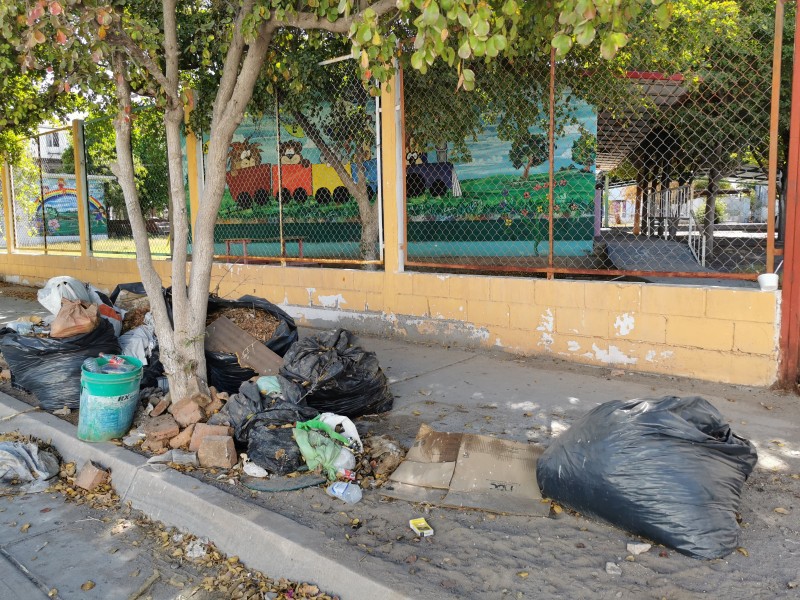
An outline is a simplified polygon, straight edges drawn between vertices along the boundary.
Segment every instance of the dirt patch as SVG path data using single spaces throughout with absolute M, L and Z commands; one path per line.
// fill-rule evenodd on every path
M 280 320 L 275 317 L 271 314 L 263 310 L 256 308 L 225 308 L 209 313 L 207 320 L 207 325 L 219 318 L 224 316 L 230 320 L 240 328 L 262 342 L 267 342 L 274 336 L 275 332 L 280 324 Z
M 32 287 L 13 284 L 5 282 L 0 282 L 0 297 L 7 297 L 36 302 L 38 301 L 37 295 L 38 289 Z

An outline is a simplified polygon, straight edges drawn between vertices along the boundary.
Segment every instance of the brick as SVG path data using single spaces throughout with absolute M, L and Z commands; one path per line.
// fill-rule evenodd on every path
M 558 307 L 555 312 L 555 328 L 557 332 L 568 335 L 572 334 L 590 337 L 597 337 L 604 341 L 608 337 L 609 331 L 609 312 L 600 310 Z
M 736 322 L 734 325 L 734 342 L 733 349 L 739 352 L 774 356 L 777 351 L 778 341 L 777 337 L 778 333 L 777 329 L 774 325 L 766 323 Z
M 155 405 L 150 414 L 151 417 L 156 417 L 162 415 L 166 412 L 170 405 L 171 401 L 169 397 L 164 397 Z
M 621 339 L 662 344 L 666 342 L 666 317 L 662 315 L 656 315 L 641 313 L 625 313 L 620 314 L 610 313 L 610 335 L 612 339 Z
M 237 464 L 238 458 L 235 449 L 233 438 L 229 436 L 212 435 L 204 438 L 197 452 L 199 462 L 201 466 L 206 467 L 231 468 Z
M 414 275 L 410 273 L 400 273 L 398 274 L 391 274 L 388 282 L 387 288 L 392 290 L 396 294 L 413 294 L 413 279 Z
M 428 303 L 427 298 L 411 295 L 403 295 L 401 294 L 396 297 L 393 305 L 395 313 L 404 315 L 417 316 L 427 316 L 428 312 Z
M 233 430 L 230 426 L 215 425 L 211 425 L 204 423 L 199 423 L 194 426 L 194 429 L 189 444 L 189 451 L 198 451 L 204 438 L 210 436 L 230 436 L 233 434 Z
M 384 308 L 384 296 L 383 292 L 366 292 L 366 302 L 365 306 L 366 310 L 378 312 L 383 312 Z
M 492 325 L 502 327 L 508 327 L 510 322 L 509 311 L 509 305 L 505 303 L 475 300 L 469 300 L 467 303 L 467 312 L 468 320 L 476 325 Z
M 728 379 L 722 380 L 732 384 L 763 387 L 768 387 L 772 385 L 777 381 L 778 367 L 778 362 L 772 358 L 768 357 L 749 355 L 739 355 L 733 354 L 730 358 L 730 368 L 728 372 L 723 375 L 728 375 Z
M 374 272 L 360 271 L 355 271 L 353 274 L 353 288 L 367 292 L 377 292 L 382 293 L 384 289 L 384 273 L 379 271 Z
M 534 300 L 536 304 L 545 307 L 565 307 L 582 308 L 585 303 L 585 284 L 581 282 L 562 281 L 538 279 L 534 283 Z
M 143 451 L 149 452 L 153 454 L 160 454 L 166 451 L 166 449 L 168 446 L 168 440 L 152 440 L 148 438 L 143 443 L 141 447 Z
M 429 297 L 428 302 L 431 317 L 458 320 L 464 320 L 466 316 L 466 302 L 460 299 L 433 297 Z
M 644 284 L 630 283 L 624 284 L 601 282 L 586 282 L 584 290 L 585 296 L 585 306 L 589 308 L 623 312 L 639 311 L 641 303 L 641 290 Z
M 308 289 L 299 287 L 285 287 L 284 304 L 303 306 L 310 306 L 310 294 Z
M 666 341 L 667 345 L 688 346 L 710 350 L 731 350 L 733 346 L 733 322 L 723 320 L 677 316 L 669 316 L 667 320 L 667 332 Z
M 649 284 L 641 289 L 641 310 L 646 313 L 670 316 L 674 315 L 685 316 L 705 316 L 706 289 L 698 287 L 682 286 L 672 286 Z
M 490 278 L 473 276 L 461 275 L 463 276 L 452 276 L 449 280 L 449 296 L 453 298 L 480 300 L 490 300 Z
M 87 491 L 91 491 L 108 481 L 109 477 L 108 471 L 100 468 L 90 461 L 87 461 L 80 470 L 75 481 L 75 485 Z
M 172 438 L 169 442 L 169 446 L 174 449 L 185 447 L 189 444 L 196 426 L 195 424 L 191 424 L 176 436 Z
M 509 303 L 510 319 L 510 327 L 527 331 L 535 331 L 540 324 L 541 320 L 541 311 L 539 306 L 529 304 Z
M 205 418 L 204 412 L 197 402 L 190 398 L 186 398 L 174 404 L 172 411 L 172 416 L 177 423 L 182 427 L 188 427 L 190 424 L 199 422 Z
M 413 294 L 425 297 L 447 297 L 449 294 L 449 276 L 440 275 L 442 276 L 423 274 L 413 274 L 412 291 Z
M 215 396 L 213 400 L 209 404 L 204 407 L 204 411 L 208 417 L 218 412 L 224 406 L 224 402 L 219 396 Z
M 144 422 L 138 429 L 145 434 L 148 440 L 164 440 L 172 438 L 179 433 L 180 428 L 175 420 L 172 416 L 167 414 L 152 418 Z
M 7 381 L 11 379 L 11 371 L 8 369 L 2 369 L 2 371 L 0 371 L 0 380 L 2 380 Z
M 777 294 L 752 290 L 741 290 L 720 289 L 707 291 L 707 298 L 706 315 L 711 318 L 768 323 L 775 323 L 777 310 Z
M 534 303 L 534 297 L 535 281 L 529 278 L 515 277 L 492 277 L 490 280 L 490 299 L 494 301 L 530 304 Z

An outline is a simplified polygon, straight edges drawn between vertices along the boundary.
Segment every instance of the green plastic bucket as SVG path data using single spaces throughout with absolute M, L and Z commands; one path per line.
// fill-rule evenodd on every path
M 80 404 L 77 437 L 83 441 L 98 442 L 122 437 L 127 433 L 132 424 L 139 398 L 139 388 L 142 375 L 142 363 L 134 357 L 124 356 L 125 360 L 138 368 L 123 374 L 115 374 L 93 373 L 82 367 Z M 98 357 L 98 363 L 102 365 L 109 361 Z

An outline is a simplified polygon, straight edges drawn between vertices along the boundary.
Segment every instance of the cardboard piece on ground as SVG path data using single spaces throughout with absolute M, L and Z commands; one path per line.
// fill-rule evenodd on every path
M 472 508 L 494 512 L 530 516 L 548 516 L 550 503 L 543 503 L 536 478 L 536 461 L 544 449 L 538 446 L 473 434 L 442 434 L 423 424 L 414 445 L 409 451 L 405 460 L 392 475 L 388 484 L 382 488 L 382 495 L 417 502 L 427 502 L 444 506 Z M 455 458 L 455 462 L 440 460 L 444 458 Z
M 236 355 L 241 366 L 251 368 L 262 376 L 269 375 L 277 375 L 283 363 L 283 359 L 254 337 L 240 328 L 226 317 L 220 317 L 206 328 L 205 350 L 215 352 L 223 352 Z

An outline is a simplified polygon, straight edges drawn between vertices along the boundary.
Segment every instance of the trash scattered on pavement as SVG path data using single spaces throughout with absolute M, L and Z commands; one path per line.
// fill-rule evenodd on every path
M 195 560 L 205 557 L 208 551 L 208 546 L 209 542 L 208 538 L 202 537 L 191 541 L 187 546 L 185 552 L 185 557 Z
M 151 464 L 169 463 L 173 463 L 181 465 L 187 465 L 198 466 L 199 462 L 197 457 L 197 453 L 185 451 L 177 449 L 172 449 L 162 454 L 153 456 L 146 461 Z
M 247 475 L 251 477 L 258 478 L 264 478 L 268 477 L 268 473 L 265 469 L 254 463 L 248 458 L 246 453 L 243 453 L 239 456 L 242 460 L 242 466 L 243 472 Z
M 362 491 L 360 486 L 350 482 L 333 482 L 326 489 L 327 494 L 333 497 L 336 497 L 349 504 L 354 504 L 358 502 L 362 499 Z
M 110 478 L 109 472 L 103 469 L 91 461 L 87 461 L 80 470 L 75 481 L 75 485 L 87 491 L 91 491 L 103 484 L 107 482 Z
M 423 424 L 420 428 L 415 442 L 403 461 L 389 479 L 389 483 L 381 489 L 382 495 L 414 502 L 425 502 L 444 506 L 473 508 L 499 513 L 533 516 L 546 516 L 550 510 L 549 503 L 544 503 L 536 481 L 536 462 L 542 451 L 539 446 L 494 438 L 480 435 L 438 432 Z
M 424 518 L 416 518 L 409 521 L 409 525 L 416 534 L 421 537 L 428 537 L 433 535 L 434 531 L 427 522 Z
M 710 559 L 723 557 L 736 550 L 739 528 L 736 518 L 742 487 L 757 462 L 756 450 L 749 441 L 735 435 L 710 403 L 699 397 L 665 398 L 607 402 L 590 411 L 554 440 L 538 461 L 537 478 L 543 494 L 584 514 L 600 517 L 628 531 L 673 548 L 692 557 Z
M 626 548 L 627 552 L 635 556 L 639 555 L 648 551 L 649 551 L 652 545 L 648 543 L 627 543 Z
M 32 442 L 10 441 L 1 441 L 0 446 L 0 484 L 13 484 L 17 483 L 26 484 L 20 489 L 27 493 L 34 493 L 46 489 L 50 484 L 46 482 L 59 473 L 59 464 L 55 456 L 46 450 L 41 450 L 37 444 Z
M 61 308 L 56 317 L 52 322 L 50 326 L 50 337 L 56 339 L 73 337 L 79 335 L 83 335 L 92 331 L 96 328 L 99 322 L 98 306 L 85 302 L 63 299 Z

